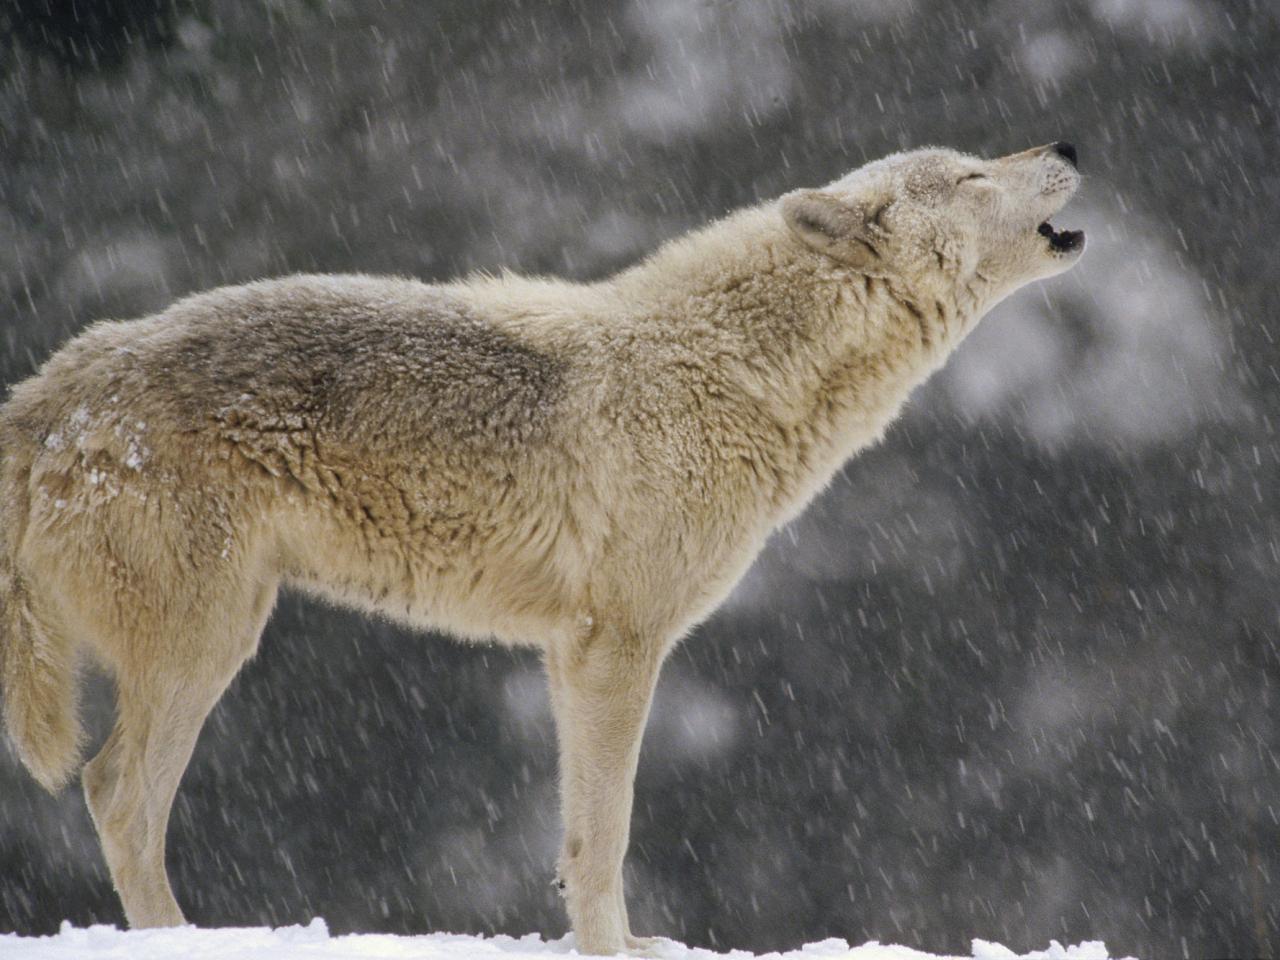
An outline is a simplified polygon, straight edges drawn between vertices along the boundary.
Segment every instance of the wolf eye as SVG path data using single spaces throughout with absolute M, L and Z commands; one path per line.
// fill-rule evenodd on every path
M 983 180 L 988 179 L 985 174 L 974 172 L 975 173 L 970 173 L 962 177 L 956 181 L 957 184 L 971 180 Z

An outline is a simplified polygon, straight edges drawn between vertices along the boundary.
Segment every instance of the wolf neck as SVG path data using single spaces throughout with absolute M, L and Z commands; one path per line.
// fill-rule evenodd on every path
M 734 423 L 748 417 L 757 428 L 748 470 L 772 480 L 769 502 L 779 522 L 799 511 L 857 449 L 877 441 L 913 387 L 941 364 L 967 323 L 952 304 L 917 304 L 898 283 L 866 278 L 808 250 L 792 237 L 771 204 L 742 212 L 660 249 L 651 259 L 614 279 L 630 300 L 640 306 L 630 320 L 654 351 L 705 382 L 707 396 L 730 408 Z

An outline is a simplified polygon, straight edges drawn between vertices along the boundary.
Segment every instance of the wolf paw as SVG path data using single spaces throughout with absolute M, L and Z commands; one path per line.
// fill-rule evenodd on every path
M 665 938 L 655 937 L 641 937 L 628 934 L 625 938 L 626 950 L 627 955 L 634 957 L 653 958 L 661 958 L 667 956 L 665 947 L 668 942 Z

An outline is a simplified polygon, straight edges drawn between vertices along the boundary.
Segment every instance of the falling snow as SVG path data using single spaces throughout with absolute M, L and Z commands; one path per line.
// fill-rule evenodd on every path
M 1269 0 L 734 0 L 570 0 L 560 4 L 302 0 L 104 0 L 92 4 L 0 4 L 0 383 L 15 384 L 89 322 L 146 315 L 195 290 L 297 271 L 395 273 L 433 281 L 502 268 L 590 281 L 637 260 L 663 240 L 758 199 L 825 182 L 893 150 L 939 143 L 990 156 L 1062 138 L 1078 145 L 1085 183 L 1060 223 L 1087 229 L 1090 247 L 1078 269 L 1005 301 L 911 403 L 881 445 L 852 462 L 809 511 L 777 535 L 725 607 L 682 644 L 665 669 L 643 749 L 626 877 L 633 927 L 703 949 L 763 952 L 836 937 L 1000 960 L 1047 944 L 1105 940 L 1114 952 L 1151 958 L 1280 954 L 1280 316 L 1274 275 L 1280 259 L 1280 6 Z M 0 930 L 57 937 L 0 941 L 7 957 L 146 956 L 147 945 L 219 956 L 335 956 L 564 951 L 565 942 L 423 938 L 433 931 L 557 937 L 566 923 L 550 881 L 560 842 L 554 729 L 536 656 L 425 637 L 291 595 L 282 600 L 255 657 L 211 716 L 178 794 L 166 852 L 179 900 L 199 926 L 282 925 L 323 914 L 326 927 L 124 935 L 96 925 L 123 922 L 79 790 L 50 798 L 0 749 Z M 74 457 L 94 431 L 120 429 L 121 463 L 85 475 L 90 496 L 126 495 L 133 471 L 148 471 L 155 425 L 129 419 L 124 389 L 40 438 L 52 455 Z M 85 698 L 93 749 L 109 728 L 111 685 L 96 674 Z M 923 960 L 902 948 L 862 947 L 843 956 Z M 1095 960 L 1102 947 L 1035 954 Z M 40 489 L 66 511 L 86 500 Z

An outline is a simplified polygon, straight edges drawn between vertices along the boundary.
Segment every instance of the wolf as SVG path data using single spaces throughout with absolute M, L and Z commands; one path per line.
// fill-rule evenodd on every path
M 1024 284 L 1068 270 L 1084 252 L 1084 234 L 1048 223 L 1080 185 L 1075 148 L 1061 141 L 989 161 L 936 147 L 885 157 L 818 189 L 799 189 L 670 242 L 636 266 L 588 284 L 500 275 L 437 285 L 393 277 L 300 275 L 205 291 L 144 319 L 96 323 L 60 349 L 0 407 L 0 620 L 4 720 L 18 755 L 41 785 L 56 792 L 79 766 L 78 665 L 87 656 L 115 679 L 115 727 L 81 773 L 84 795 L 130 926 L 184 924 L 165 872 L 169 809 L 206 715 L 255 648 L 281 586 L 461 638 L 536 646 L 544 660 L 557 732 L 564 832 L 557 874 L 579 951 L 603 955 L 652 947 L 629 930 L 622 879 L 639 745 L 660 667 L 675 643 L 721 603 L 775 528 L 799 512 L 853 453 L 879 439 L 913 388 L 941 364 L 990 306 Z

